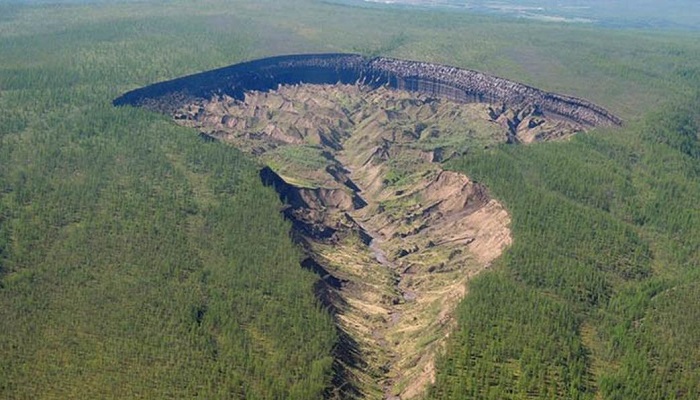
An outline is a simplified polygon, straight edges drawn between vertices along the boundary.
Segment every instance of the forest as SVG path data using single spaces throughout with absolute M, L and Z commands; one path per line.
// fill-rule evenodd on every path
M 577 136 L 568 143 L 550 143 L 528 147 L 505 147 L 467 156 L 449 165 L 485 182 L 513 213 L 514 243 L 501 260 L 495 273 L 482 275 L 470 284 L 470 294 L 460 306 L 458 332 L 441 362 L 437 383 L 431 392 L 431 398 L 560 398 L 653 399 L 696 398 L 700 393 L 697 345 L 698 267 L 700 263 L 700 214 L 694 204 L 700 193 L 700 150 L 698 117 L 697 96 L 684 105 L 663 109 L 622 130 Z
M 340 341 L 331 313 L 315 297 L 319 277 L 299 266 L 303 252 L 293 241 L 276 192 L 260 183 L 258 163 L 232 147 L 200 139 L 194 130 L 176 126 L 168 118 L 135 108 L 111 106 L 112 99 L 139 86 L 260 57 L 298 52 L 355 52 L 442 63 L 483 71 L 545 89 L 588 98 L 623 117 L 624 127 L 595 130 L 564 142 L 470 150 L 445 165 L 483 183 L 511 214 L 514 243 L 491 269 L 471 281 L 457 314 L 457 325 L 437 363 L 435 383 L 425 393 L 428 399 L 694 399 L 700 397 L 700 212 L 697 205 L 700 194 L 700 42 L 694 32 L 616 29 L 519 20 L 438 10 L 387 9 L 313 1 L 148 1 L 51 3 L 0 2 L 0 397 L 11 399 L 74 398 L 170 398 L 303 399 L 332 398 L 339 383 L 334 364 Z

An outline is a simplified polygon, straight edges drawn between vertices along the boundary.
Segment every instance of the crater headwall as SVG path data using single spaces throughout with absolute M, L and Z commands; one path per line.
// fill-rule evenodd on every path
M 273 57 L 251 61 L 158 83 L 128 92 L 113 101 L 114 105 L 128 105 L 141 106 L 164 113 L 170 114 L 196 99 L 208 99 L 222 94 L 242 100 L 246 91 L 268 91 L 287 84 L 361 84 L 376 88 L 382 86 L 415 92 L 459 102 L 471 103 L 476 102 L 503 104 L 512 107 L 527 105 L 534 107 L 542 114 L 575 122 L 589 127 L 621 125 L 622 121 L 610 112 L 584 99 L 547 92 L 513 81 L 471 70 L 437 64 L 380 57 L 370 58 L 355 54 L 304 54 Z

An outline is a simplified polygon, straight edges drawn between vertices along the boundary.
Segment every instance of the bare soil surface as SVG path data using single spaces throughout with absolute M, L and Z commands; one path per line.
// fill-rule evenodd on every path
M 507 142 L 514 143 L 566 138 L 584 128 L 571 122 L 546 118 L 527 105 L 515 109 L 499 105 L 453 103 L 407 92 L 348 85 L 285 85 L 272 92 L 247 92 L 244 102 L 225 97 L 189 104 L 173 114 L 178 123 L 198 128 L 206 138 L 226 141 L 256 156 L 269 167 L 262 178 L 275 187 L 288 205 L 285 214 L 294 221 L 295 231 L 327 284 L 323 298 L 330 302 L 340 330 L 351 338 L 362 362 L 351 362 L 340 356 L 338 363 L 344 379 L 358 391 L 358 397 L 410 399 L 419 396 L 434 379 L 435 358 L 454 326 L 454 309 L 467 292 L 466 282 L 489 266 L 511 242 L 509 214 L 500 203 L 490 197 L 487 188 L 463 175 L 442 169 L 440 163 L 456 155 L 468 154 L 471 149 Z M 339 387 L 335 396 L 345 397 L 350 395 Z

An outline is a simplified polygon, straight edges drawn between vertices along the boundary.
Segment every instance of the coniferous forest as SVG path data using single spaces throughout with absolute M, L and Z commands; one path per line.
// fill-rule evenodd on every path
M 258 57 L 299 52 L 356 52 L 430 61 L 479 70 L 550 90 L 582 96 L 605 106 L 626 120 L 623 127 L 595 130 L 562 142 L 472 150 L 444 164 L 484 184 L 510 213 L 513 244 L 491 268 L 471 281 L 456 316 L 456 326 L 436 364 L 436 380 L 424 397 L 440 399 L 694 399 L 700 397 L 700 46 L 696 32 L 631 30 L 471 15 L 467 13 L 340 4 L 322 1 L 151 1 L 137 2 L 0 2 L 0 399 L 100 398 L 317 399 L 333 394 L 334 360 L 340 340 L 331 314 L 314 295 L 320 277 L 300 267 L 303 251 L 294 243 L 277 194 L 259 181 L 259 163 L 228 145 L 202 140 L 194 130 L 179 127 L 167 118 L 138 108 L 112 106 L 112 99 L 137 87 Z
M 698 341 L 698 268 L 700 264 L 700 211 L 694 204 L 700 196 L 700 147 L 697 109 L 679 105 L 656 112 L 625 130 L 580 136 L 567 143 L 549 143 L 528 148 L 504 147 L 460 159 L 450 166 L 485 182 L 513 213 L 514 244 L 501 259 L 496 272 L 475 279 L 459 310 L 460 326 L 438 369 L 438 382 L 431 392 L 433 398 L 573 398 L 640 399 L 696 398 L 700 393 Z M 699 104 L 696 96 L 689 104 Z

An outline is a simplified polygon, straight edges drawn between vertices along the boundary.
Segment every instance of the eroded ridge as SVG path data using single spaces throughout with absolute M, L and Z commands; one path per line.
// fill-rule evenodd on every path
M 441 169 L 441 162 L 455 155 L 468 153 L 470 149 L 506 142 L 526 142 L 567 137 L 585 128 L 571 121 L 545 118 L 535 107 L 459 103 L 387 88 L 372 89 L 358 85 L 294 85 L 267 92 L 247 92 L 242 101 L 224 95 L 188 104 L 172 114 L 180 124 L 195 127 L 208 138 L 226 141 L 259 157 L 268 167 L 261 172 L 264 182 L 274 185 L 288 206 L 284 213 L 290 218 L 310 257 L 305 264 L 321 275 L 327 284 L 321 296 L 330 302 L 340 329 L 355 341 L 361 363 L 351 363 L 339 358 L 346 379 L 359 389 L 359 397 L 408 399 L 418 396 L 434 378 L 434 359 L 453 326 L 453 313 L 459 300 L 465 295 L 466 281 L 489 266 L 510 243 L 509 217 L 502 205 L 488 195 L 486 188 L 463 175 Z
M 549 93 L 507 80 L 447 66 L 383 58 L 368 59 L 358 55 L 328 54 L 278 57 L 250 62 L 154 85 L 125 94 L 114 103 L 139 105 L 171 115 L 179 124 L 197 128 L 205 140 L 223 140 L 258 157 L 267 166 L 260 171 L 263 182 L 274 186 L 287 206 L 283 212 L 294 224 L 294 233 L 309 257 L 301 264 L 319 274 L 318 296 L 334 314 L 341 334 L 337 354 L 335 387 L 327 393 L 330 398 L 366 398 L 409 399 L 419 396 L 434 378 L 434 359 L 454 326 L 453 312 L 465 293 L 468 280 L 489 266 L 511 242 L 509 217 L 502 205 L 490 197 L 485 187 L 461 174 L 441 169 L 442 162 L 456 155 L 468 154 L 469 150 L 504 143 L 522 143 L 566 138 L 589 127 L 621 124 L 615 116 L 585 100 Z

